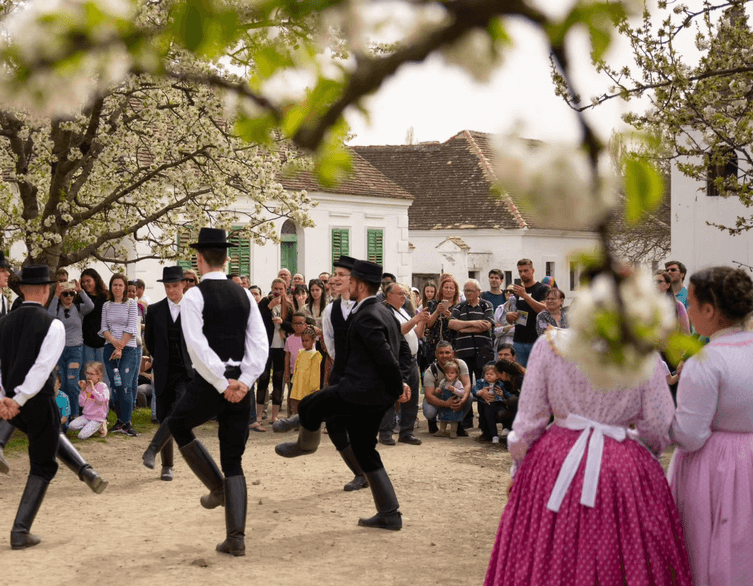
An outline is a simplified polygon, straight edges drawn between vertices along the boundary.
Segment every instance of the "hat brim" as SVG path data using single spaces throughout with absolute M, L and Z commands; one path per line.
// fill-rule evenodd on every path
M 57 282 L 56 280 L 34 281 L 27 281 L 19 280 L 18 283 L 20 285 L 39 285 L 52 284 Z
M 181 282 L 183 281 L 185 277 L 179 277 L 179 278 L 159 279 L 156 280 L 157 282 L 162 283 L 172 283 Z
M 190 248 L 199 250 L 205 248 L 228 248 L 237 247 L 237 245 L 228 242 L 224 243 L 217 242 L 219 243 L 194 243 L 189 245 Z

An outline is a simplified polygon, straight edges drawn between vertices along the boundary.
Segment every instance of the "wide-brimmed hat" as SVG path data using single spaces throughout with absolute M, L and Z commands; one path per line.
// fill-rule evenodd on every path
M 333 266 L 336 267 L 344 268 L 351 271 L 353 267 L 356 260 L 355 258 L 345 255 L 341 255 L 338 260 L 333 263 Z
M 373 284 L 380 284 L 382 276 L 382 267 L 379 265 L 370 261 L 356 260 L 351 271 L 351 276 L 366 282 Z
M 49 274 L 49 268 L 45 265 L 35 265 L 31 266 L 26 266 L 22 268 L 19 280 L 19 284 L 26 285 L 38 285 L 51 284 L 56 282 L 55 280 L 51 280 Z
M 236 245 L 228 242 L 226 232 L 220 229 L 210 228 L 205 227 L 200 230 L 198 241 L 189 245 L 190 247 L 195 249 L 208 248 L 226 248 L 235 247 Z
M 8 262 L 5 257 L 4 253 L 0 250 L 0 268 L 5 268 L 9 270 L 10 266 Z
M 172 266 L 168 267 L 163 267 L 163 275 L 162 279 L 158 279 L 157 282 L 166 283 L 172 283 L 179 282 L 183 280 L 183 268 L 180 266 Z

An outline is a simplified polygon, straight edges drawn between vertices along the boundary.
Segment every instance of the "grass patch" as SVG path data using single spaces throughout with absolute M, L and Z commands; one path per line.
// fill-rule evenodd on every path
M 132 423 L 138 434 L 152 434 L 156 429 L 157 425 L 151 422 L 151 408 L 142 408 L 134 410 L 132 417 Z M 28 440 L 26 434 L 16 429 L 10 439 L 4 450 L 5 455 L 12 456 L 16 454 L 28 452 Z M 79 443 L 88 442 L 94 442 L 105 443 L 114 438 L 117 440 L 119 438 L 124 439 L 128 436 L 121 434 L 109 434 L 105 437 L 101 437 L 96 434 L 90 438 L 85 440 L 78 439 L 78 431 L 73 430 L 69 430 L 66 435 L 74 445 Z M 109 412 L 108 417 L 108 429 L 114 425 L 116 418 L 114 412 Z

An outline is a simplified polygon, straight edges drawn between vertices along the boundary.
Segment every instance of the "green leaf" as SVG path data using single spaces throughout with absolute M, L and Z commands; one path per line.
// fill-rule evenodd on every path
M 237 119 L 235 123 L 235 132 L 244 140 L 249 143 L 270 144 L 272 140 L 272 130 L 275 125 L 275 119 L 270 113 L 269 115 L 258 117 L 251 117 L 243 116 Z
M 682 360 L 686 360 L 693 355 L 700 351 L 705 344 L 699 340 L 697 336 L 675 333 L 669 340 L 666 347 L 665 353 L 674 367 Z
M 644 212 L 654 210 L 661 202 L 664 195 L 664 188 L 662 176 L 648 160 L 636 155 L 631 155 L 625 158 L 625 196 L 627 201 L 626 210 L 626 217 L 629 223 L 635 224 L 639 222 L 643 216 Z
M 205 13 L 202 0 L 187 0 L 181 26 L 181 31 L 183 34 L 183 42 L 186 48 L 191 51 L 196 51 L 202 43 L 204 39 L 204 24 L 203 24 Z

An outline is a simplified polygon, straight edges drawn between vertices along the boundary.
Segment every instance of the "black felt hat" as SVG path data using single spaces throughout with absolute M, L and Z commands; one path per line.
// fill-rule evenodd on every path
M 183 280 L 183 268 L 180 266 L 173 266 L 169 267 L 163 267 L 163 278 L 157 280 L 157 282 L 168 283 L 172 283 L 179 282 Z
M 226 232 L 220 229 L 210 228 L 205 227 L 200 230 L 198 241 L 189 245 L 190 247 L 195 249 L 210 248 L 226 248 L 235 247 L 236 245 L 228 242 Z
M 0 250 L 0 268 L 5 268 L 9 270 L 10 266 L 5 257 L 4 253 Z
M 333 267 L 339 267 L 344 268 L 348 270 L 352 270 L 356 259 L 352 257 L 344 255 L 341 255 L 338 260 L 333 263 Z
M 49 274 L 49 268 L 45 265 L 36 265 L 32 266 L 27 266 L 23 267 L 20 275 L 19 284 L 26 285 L 38 285 L 51 284 L 56 282 L 55 280 L 51 280 Z
M 374 284 L 380 284 L 382 275 L 382 267 L 379 265 L 370 261 L 356 260 L 351 271 L 351 276 L 366 282 Z

